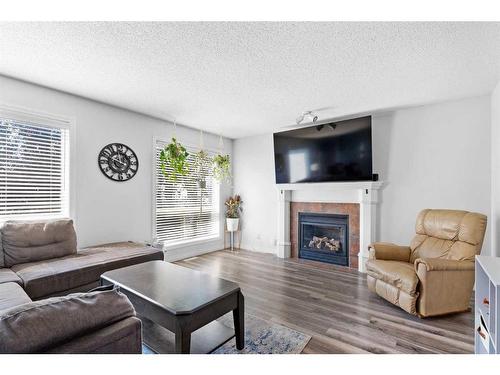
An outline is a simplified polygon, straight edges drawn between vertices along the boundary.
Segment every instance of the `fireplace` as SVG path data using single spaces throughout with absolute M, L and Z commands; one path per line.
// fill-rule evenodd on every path
M 299 212 L 298 219 L 298 254 L 299 258 L 314 260 L 345 266 L 349 266 L 349 215 L 318 213 L 311 213 Z
M 300 246 L 299 241 L 299 213 L 348 215 L 348 268 L 357 269 L 361 272 L 365 272 L 365 263 L 368 258 L 368 245 L 376 240 L 377 216 L 379 197 L 379 191 L 384 186 L 382 181 L 370 182 L 339 183 L 328 183 L 288 184 L 278 185 L 278 214 L 277 253 L 279 257 L 287 257 L 298 258 Z

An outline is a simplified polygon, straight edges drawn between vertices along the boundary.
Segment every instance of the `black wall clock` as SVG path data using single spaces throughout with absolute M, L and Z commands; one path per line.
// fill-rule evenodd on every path
M 127 181 L 134 177 L 138 170 L 139 164 L 137 156 L 132 149 L 125 145 L 120 143 L 112 143 L 105 146 L 100 152 L 98 156 L 98 164 L 103 174 L 110 179 L 116 181 Z

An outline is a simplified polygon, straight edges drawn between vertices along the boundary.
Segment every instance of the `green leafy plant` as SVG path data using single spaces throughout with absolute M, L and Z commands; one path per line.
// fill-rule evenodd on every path
M 193 171 L 196 179 L 200 188 L 206 188 L 206 182 L 212 162 L 212 160 L 209 156 L 207 152 L 203 150 L 199 150 L 194 156 L 193 167 Z
M 226 218 L 232 218 L 234 219 L 239 218 L 239 215 L 242 210 L 242 205 L 243 201 L 242 201 L 240 196 L 238 195 L 233 196 L 235 197 L 232 196 L 227 199 L 226 199 L 225 203 L 226 209 Z
M 183 145 L 180 143 L 173 137 L 170 143 L 163 148 L 160 153 L 160 167 L 163 174 L 166 178 L 172 181 L 176 182 L 179 176 L 185 176 L 189 174 L 189 165 L 187 159 L 189 154 Z
M 217 154 L 213 159 L 213 165 L 212 167 L 214 178 L 220 182 L 231 182 L 231 170 L 230 172 L 231 166 L 230 159 L 229 155 Z

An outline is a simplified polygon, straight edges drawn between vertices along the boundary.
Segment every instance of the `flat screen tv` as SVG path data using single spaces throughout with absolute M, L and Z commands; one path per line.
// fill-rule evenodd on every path
M 276 183 L 297 183 L 355 181 L 372 180 L 372 151 L 371 128 L 371 116 L 320 124 L 316 124 L 303 128 L 274 133 L 274 154 Z

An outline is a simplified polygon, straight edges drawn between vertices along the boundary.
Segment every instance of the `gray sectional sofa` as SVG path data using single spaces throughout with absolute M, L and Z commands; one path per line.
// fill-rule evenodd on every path
M 99 285 L 100 275 L 107 271 L 153 260 L 163 260 L 163 251 L 142 244 L 129 242 L 115 243 L 77 250 L 75 230 L 71 219 L 49 221 L 29 222 L 7 221 L 0 227 L 0 353 L 141 353 L 141 323 L 135 316 L 135 311 L 127 298 L 116 289 L 89 291 Z

